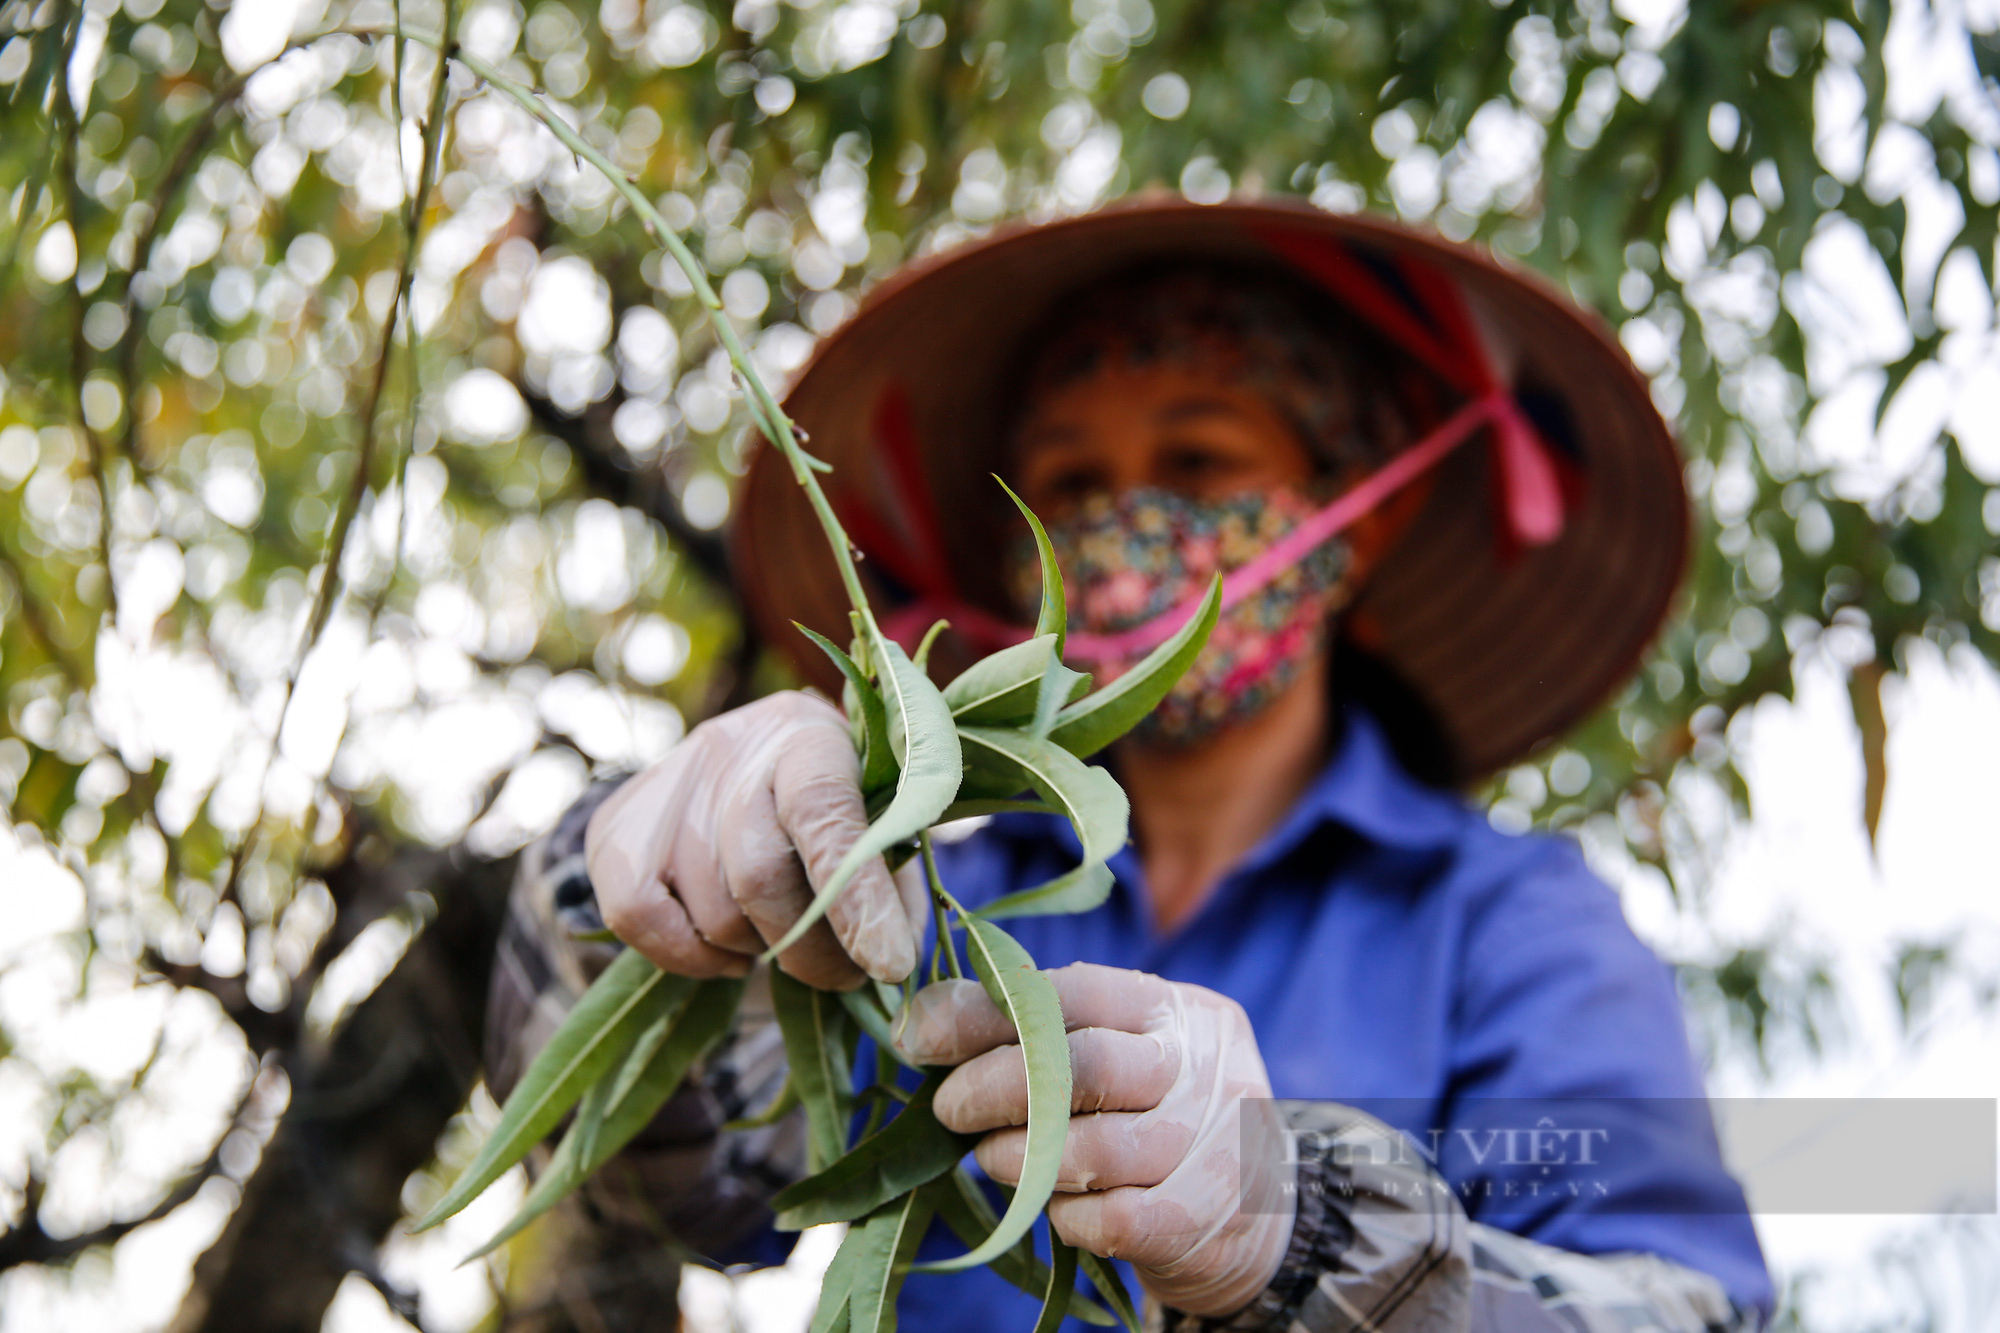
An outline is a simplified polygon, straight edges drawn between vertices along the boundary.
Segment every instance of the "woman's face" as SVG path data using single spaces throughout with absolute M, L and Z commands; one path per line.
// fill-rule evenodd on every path
M 1260 396 L 1182 367 L 1165 365 L 1105 371 L 1061 386 L 1034 403 L 1016 436 L 1013 456 L 1015 479 L 1025 502 L 1045 520 L 1057 520 L 1087 496 L 1149 485 L 1207 501 L 1247 491 L 1305 485 L 1314 475 L 1312 460 L 1290 424 Z

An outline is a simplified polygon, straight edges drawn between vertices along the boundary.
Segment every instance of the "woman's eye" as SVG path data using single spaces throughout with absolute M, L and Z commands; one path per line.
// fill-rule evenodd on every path
M 1232 471 L 1235 461 L 1212 450 L 1195 447 L 1169 450 L 1163 460 L 1169 476 L 1189 480 L 1202 480 Z

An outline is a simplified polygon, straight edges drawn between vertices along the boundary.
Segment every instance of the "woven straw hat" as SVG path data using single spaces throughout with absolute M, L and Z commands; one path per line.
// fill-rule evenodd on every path
M 1137 263 L 1178 258 L 1287 264 L 1445 380 L 1452 403 L 1489 402 L 1493 418 L 1441 458 L 1419 517 L 1377 568 L 1348 615 L 1347 633 L 1397 674 L 1428 710 L 1453 751 L 1457 781 L 1471 781 L 1527 756 L 1598 706 L 1629 677 L 1666 615 L 1687 558 L 1689 513 L 1678 452 L 1641 379 L 1603 323 L 1540 280 L 1500 266 L 1483 252 L 1395 224 L 1274 201 L 1203 206 L 1176 201 L 1129 202 L 1081 218 L 1014 227 L 911 265 L 875 288 L 852 318 L 822 343 L 787 393 L 786 407 L 834 472 L 823 480 L 843 523 L 865 554 L 860 570 L 886 623 L 928 624 L 927 606 L 955 601 L 1006 615 L 1001 556 L 1019 523 L 993 480 L 1020 344 L 1071 291 Z M 824 657 L 787 622 L 798 621 L 845 643 L 847 605 L 820 530 L 779 454 L 760 442 L 750 460 L 731 534 L 732 563 L 755 625 L 819 686 L 838 689 Z M 989 647 L 946 635 L 932 661 L 939 680 Z

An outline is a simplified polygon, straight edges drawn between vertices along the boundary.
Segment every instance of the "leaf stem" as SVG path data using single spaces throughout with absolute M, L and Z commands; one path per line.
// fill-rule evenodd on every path
M 937 938 L 937 950 L 941 952 L 953 978 L 962 979 L 964 975 L 956 951 L 946 910 L 948 904 L 953 907 L 958 906 L 945 889 L 938 872 L 930 832 L 925 830 L 919 837 L 921 858 L 932 902 Z M 933 963 L 933 980 L 941 979 L 936 975 L 937 958 L 934 952 Z
M 826 466 L 803 452 L 796 429 L 758 373 L 703 266 L 634 181 L 572 127 L 531 88 L 511 78 L 475 54 L 454 47 L 447 55 L 465 65 L 474 75 L 512 99 L 540 121 L 578 158 L 598 169 L 638 215 L 645 230 L 667 250 L 688 279 L 698 300 L 704 307 L 733 368 L 744 383 L 747 405 L 758 428 L 787 460 L 829 542 L 839 575 L 854 610 L 861 616 L 872 638 L 881 637 L 853 558 L 853 546 L 814 473 Z M 397 30 L 408 39 L 440 48 L 445 44 L 435 35 L 400 26 Z

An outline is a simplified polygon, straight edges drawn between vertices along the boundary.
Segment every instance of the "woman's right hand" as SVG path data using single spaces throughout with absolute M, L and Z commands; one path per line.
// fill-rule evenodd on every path
M 693 977 L 739 976 L 796 922 L 867 825 L 858 760 L 845 719 L 831 704 L 802 693 L 785 691 L 704 722 L 666 757 L 625 783 L 592 814 L 585 837 L 588 871 L 604 921 L 619 938 L 668 972 Z M 866 976 L 895 984 L 915 968 L 926 906 L 920 868 L 913 862 L 893 877 L 879 856 L 860 871 L 820 921 L 778 958 L 787 974 L 821 989 L 852 989 Z

